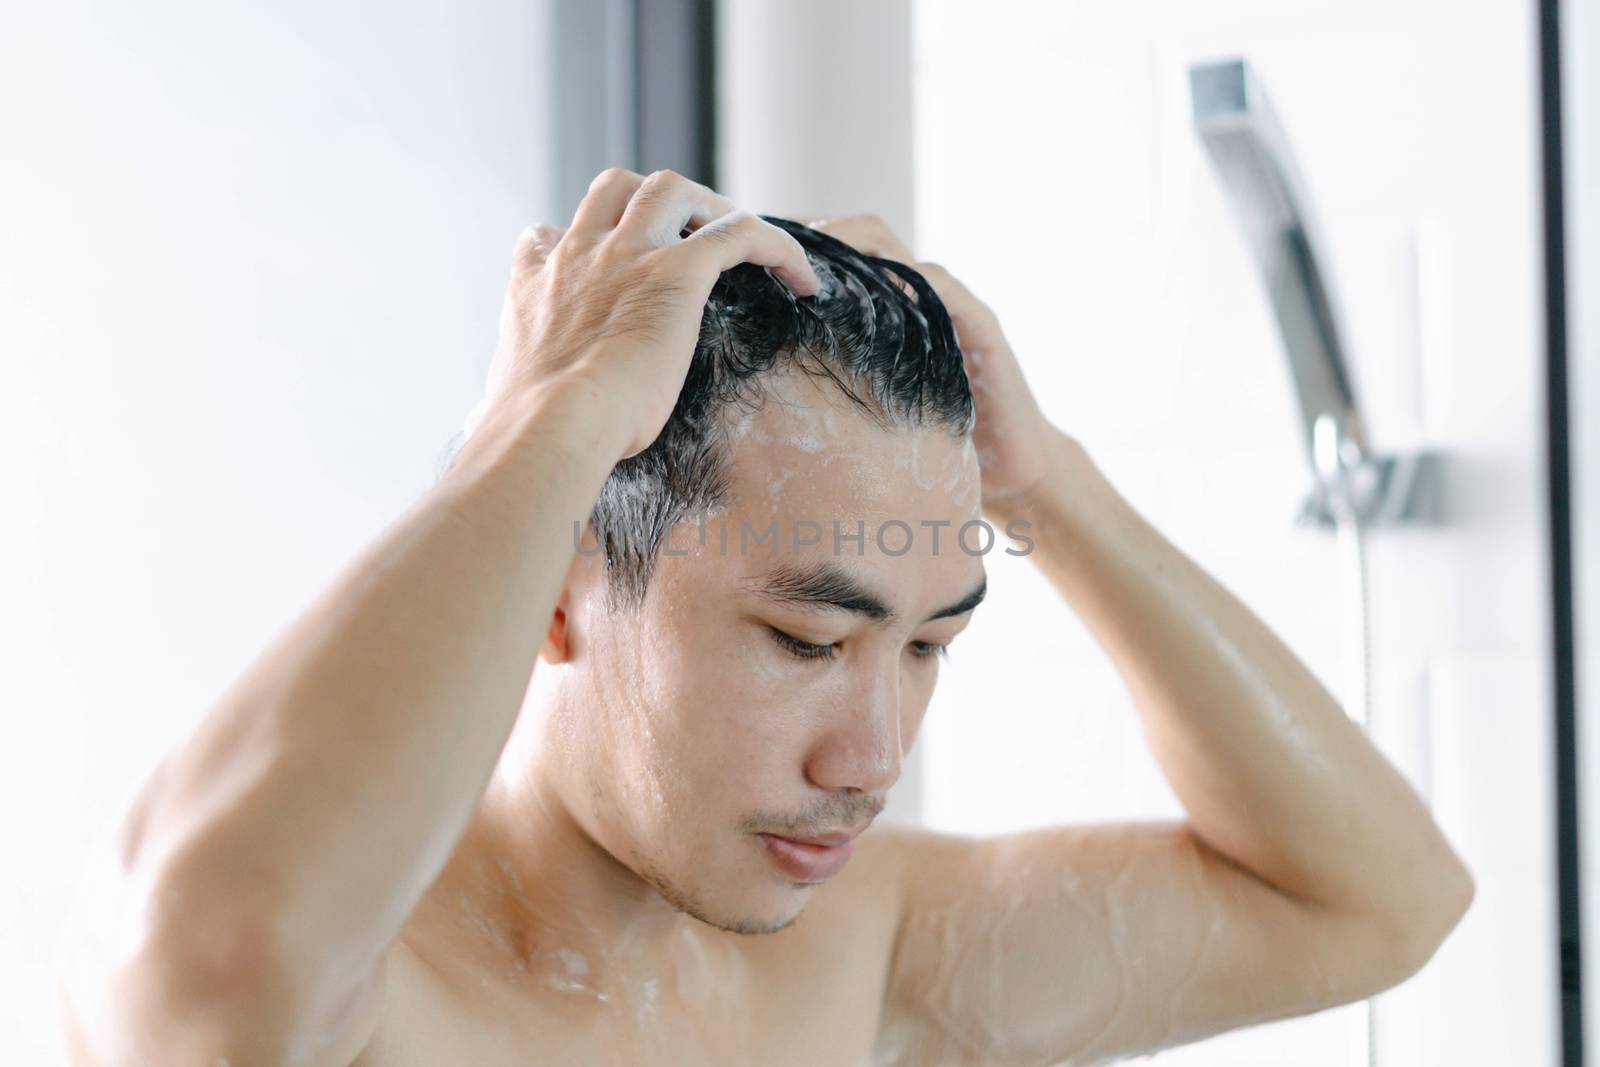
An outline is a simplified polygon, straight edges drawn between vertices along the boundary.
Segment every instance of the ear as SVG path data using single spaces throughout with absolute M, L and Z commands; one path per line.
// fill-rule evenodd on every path
M 548 664 L 555 665 L 568 661 L 571 657 L 571 639 L 569 609 L 571 600 L 569 588 L 564 585 L 558 599 L 546 637 L 539 651 L 539 658 Z
M 565 575 L 544 641 L 539 650 L 539 658 L 551 665 L 570 662 L 574 654 L 575 629 L 572 611 L 574 604 L 582 602 L 582 587 L 603 572 L 603 561 L 596 553 L 598 544 L 591 525 L 586 525 L 581 544 L 592 553 L 587 556 L 575 551 Z

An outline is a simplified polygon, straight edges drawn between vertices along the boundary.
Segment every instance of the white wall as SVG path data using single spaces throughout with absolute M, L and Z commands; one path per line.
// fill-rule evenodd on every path
M 327 5 L 304 0 L 187 4 L 12 0 L 0 8 L 0 472 L 6 495 L 0 534 L 0 822 L 0 1064 L 56 1063 L 46 971 L 57 925 L 84 846 L 166 747 L 178 740 L 259 648 L 431 480 L 435 457 L 481 389 L 513 241 L 524 224 L 548 217 L 545 5 L 537 0 Z
M 1544 1064 L 1557 1060 L 1554 871 L 1545 543 L 1534 16 L 1531 4 L 1509 0 L 1300 0 L 1142 0 L 963 4 L 921 0 L 915 9 L 917 231 L 920 256 L 945 263 L 996 308 L 1050 416 L 1082 439 L 1135 507 L 1267 620 L 1333 690 L 1343 687 L 1338 557 L 1332 536 L 1290 525 L 1309 480 L 1286 362 L 1260 281 L 1190 123 L 1186 65 L 1243 54 L 1255 64 L 1288 131 L 1322 223 L 1356 377 L 1376 444 L 1389 449 L 1424 442 L 1453 456 L 1447 528 L 1372 537 L 1374 715 L 1384 747 L 1420 787 L 1478 879 L 1478 900 L 1461 927 L 1419 977 L 1379 1002 L 1379 1026 L 1385 1066 Z M 1066 821 L 1177 815 L 1181 810 L 1145 746 L 1123 683 L 1080 623 L 1020 559 L 990 557 L 991 602 L 955 648 L 926 727 L 926 820 L 939 828 L 984 833 Z M 1347 1065 L 1363 1054 L 1359 1009 L 1344 1009 L 1155 1056 L 1162 1065 Z
M 911 0 L 810 0 L 802 5 L 783 0 L 732 0 L 718 9 L 718 189 L 741 206 L 768 214 L 821 216 L 875 213 L 903 236 L 912 233 L 913 195 Z M 819 76 L 817 58 L 828 56 L 827 76 Z

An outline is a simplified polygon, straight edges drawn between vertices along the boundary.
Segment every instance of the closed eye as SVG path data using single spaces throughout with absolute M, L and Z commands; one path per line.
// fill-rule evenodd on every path
M 804 641 L 769 625 L 767 629 L 774 640 L 789 653 L 800 659 L 830 659 L 837 655 L 838 650 L 835 645 L 821 645 Z
M 775 642 L 786 651 L 797 658 L 810 660 L 819 659 L 833 659 L 838 653 L 837 644 L 824 645 L 805 641 L 768 624 L 766 628 Z M 913 658 L 924 660 L 936 657 L 949 659 L 949 645 L 924 641 L 913 641 L 908 644 L 908 649 Z

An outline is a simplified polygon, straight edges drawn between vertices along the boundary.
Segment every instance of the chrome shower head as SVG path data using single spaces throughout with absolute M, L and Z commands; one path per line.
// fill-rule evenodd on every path
M 1190 66 L 1189 75 L 1194 123 L 1225 189 L 1263 279 L 1286 350 L 1303 425 L 1303 443 L 1314 470 L 1318 468 L 1316 426 L 1323 415 L 1337 420 L 1346 464 L 1357 465 L 1368 456 L 1369 447 L 1365 428 L 1347 372 L 1339 325 L 1305 189 L 1286 138 L 1257 78 L 1244 59 Z

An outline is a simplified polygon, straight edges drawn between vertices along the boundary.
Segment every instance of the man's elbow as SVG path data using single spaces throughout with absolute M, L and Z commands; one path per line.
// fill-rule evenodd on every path
M 1418 972 L 1432 959 L 1449 935 L 1459 924 L 1469 909 L 1476 893 L 1475 881 L 1465 865 L 1455 862 L 1428 877 L 1402 896 L 1408 903 L 1403 910 L 1384 919 L 1382 936 L 1388 947 L 1384 954 L 1388 972 L 1382 989 L 1398 984 Z

